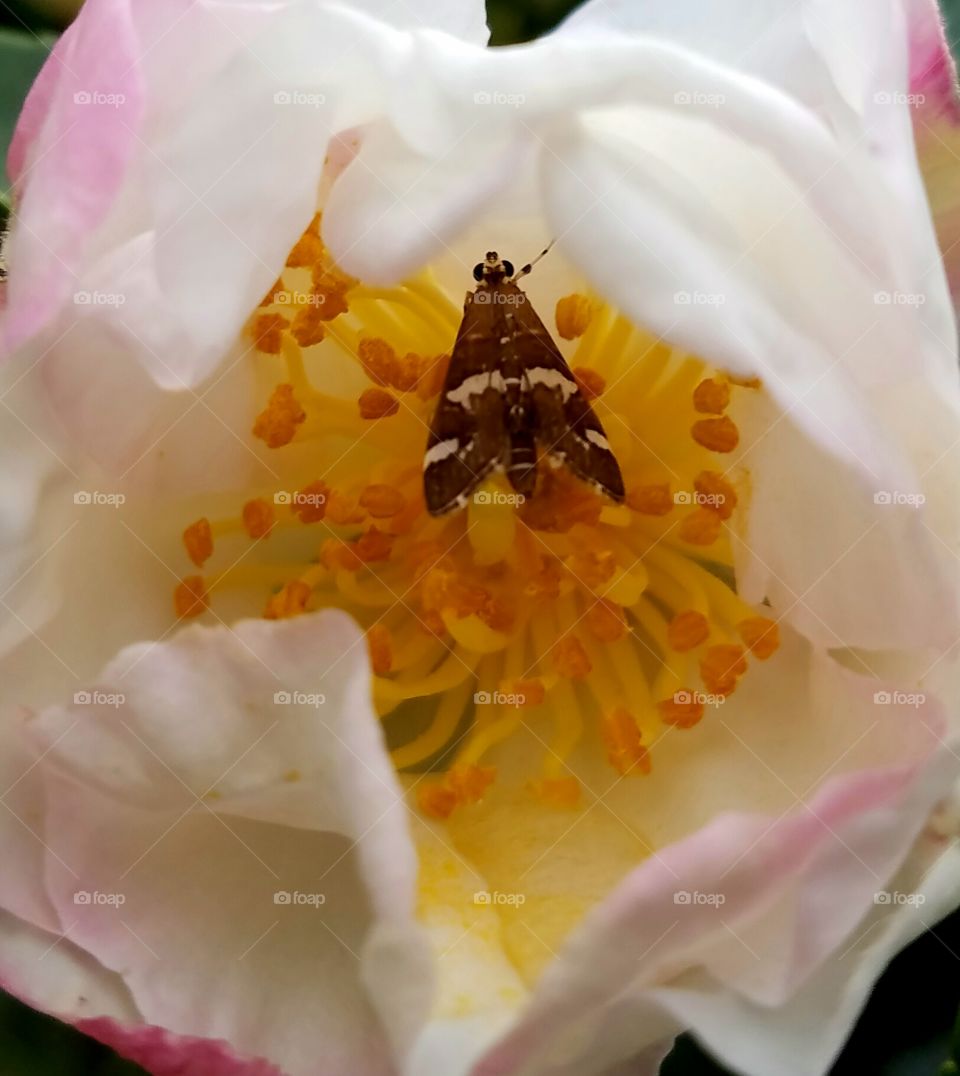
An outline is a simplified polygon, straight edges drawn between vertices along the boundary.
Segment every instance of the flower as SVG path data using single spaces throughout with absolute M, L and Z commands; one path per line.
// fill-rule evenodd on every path
M 551 37 L 522 49 L 484 50 L 480 8 L 210 4 L 174 10 L 89 1 L 32 90 L 10 156 L 18 191 L 6 312 L 5 603 L 13 613 L 3 677 L 15 709 L 3 719 L 7 841 L 17 868 L 0 882 L 8 932 L 0 969 L 6 986 L 160 1072 L 604 1072 L 630 1059 L 652 1068 L 676 1031 L 689 1026 L 724 1060 L 746 1073 L 823 1073 L 888 956 L 957 901 L 950 795 L 957 775 L 956 714 L 946 706 L 957 628 L 951 457 L 956 439 L 956 330 L 908 123 L 912 94 L 933 66 L 953 89 L 934 8 L 890 6 L 849 25 L 845 8 L 807 4 L 715 23 L 691 2 L 656 14 L 589 3 Z M 615 506 L 559 470 L 524 504 L 494 479 L 463 512 L 432 521 L 419 492 L 423 448 L 473 261 L 493 245 L 522 262 L 555 235 L 558 244 L 524 284 L 602 420 L 627 480 L 627 503 Z M 906 15 L 921 58 L 907 81 Z

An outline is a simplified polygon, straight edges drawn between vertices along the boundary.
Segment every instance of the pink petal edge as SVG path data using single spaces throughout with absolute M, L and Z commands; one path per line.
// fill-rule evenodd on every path
M 128 1026 L 108 1017 L 78 1020 L 75 1025 L 79 1030 L 110 1047 L 122 1056 L 139 1064 L 154 1076 L 283 1076 L 282 1071 L 264 1058 L 244 1059 L 235 1054 L 228 1043 L 218 1040 L 177 1035 L 164 1028 L 152 1025 Z

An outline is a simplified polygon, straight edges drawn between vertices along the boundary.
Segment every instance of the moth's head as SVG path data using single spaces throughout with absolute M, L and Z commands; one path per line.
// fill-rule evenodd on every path
M 510 261 L 500 258 L 496 251 L 488 251 L 483 262 L 477 264 L 473 270 L 474 279 L 479 282 L 497 283 L 514 275 L 514 266 Z

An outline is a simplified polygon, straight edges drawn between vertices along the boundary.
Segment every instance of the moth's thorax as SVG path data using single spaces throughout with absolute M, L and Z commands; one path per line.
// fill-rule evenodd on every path
M 427 270 L 397 289 L 374 288 L 346 276 L 330 262 L 315 221 L 293 249 L 281 276 L 248 323 L 255 375 L 264 388 L 251 434 L 273 477 L 235 497 L 232 508 L 197 519 L 184 530 L 185 553 L 193 565 L 175 591 L 177 617 L 261 614 L 275 620 L 333 607 L 347 610 L 366 629 L 374 695 L 397 768 L 409 774 L 421 811 L 441 818 L 458 809 L 479 810 L 500 766 L 532 731 L 540 755 L 508 779 L 557 808 L 577 808 L 582 767 L 602 755 L 618 775 L 641 776 L 658 764 L 660 740 L 709 721 L 754 662 L 772 656 L 778 644 L 776 623 L 747 605 L 736 592 L 729 531 L 749 494 L 748 478 L 735 463 L 740 433 L 729 411 L 759 386 L 737 382 L 645 333 L 593 295 L 559 295 L 555 310 L 540 312 L 561 341 L 575 386 L 597 413 L 624 474 L 625 502 L 617 505 L 535 446 L 513 462 L 539 465 L 536 487 L 519 493 L 505 469 L 493 470 L 472 490 L 462 511 L 434 518 L 427 512 L 423 490 L 425 431 L 445 389 L 450 351 L 463 326 L 464 310 Z M 545 368 L 532 375 L 545 390 L 571 391 L 561 376 Z M 469 293 L 474 304 L 481 294 L 522 292 L 516 285 L 487 283 Z M 315 691 L 339 674 L 318 652 Z M 508 361 L 498 373 L 504 389 L 484 401 L 508 397 L 514 372 Z M 427 452 L 433 460 L 447 459 L 456 447 L 440 439 Z M 474 385 L 463 381 L 457 399 L 470 397 Z

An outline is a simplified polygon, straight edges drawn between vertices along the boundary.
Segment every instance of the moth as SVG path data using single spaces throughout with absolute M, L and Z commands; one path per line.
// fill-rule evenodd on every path
M 423 463 L 426 506 L 435 517 L 466 506 L 475 488 L 494 471 L 503 471 L 514 490 L 526 498 L 535 492 L 539 454 L 553 467 L 566 466 L 575 475 L 617 503 L 625 498 L 621 472 L 601 425 L 558 348 L 517 281 L 531 270 L 537 259 L 515 274 L 512 263 L 491 250 L 472 272 L 478 285 L 466 296 L 464 310 L 441 395 L 433 417 Z

